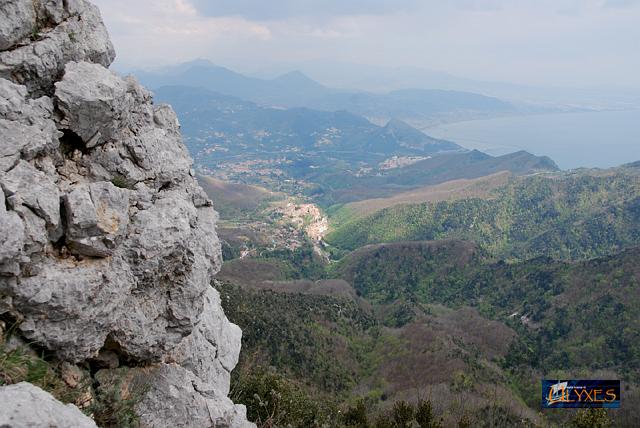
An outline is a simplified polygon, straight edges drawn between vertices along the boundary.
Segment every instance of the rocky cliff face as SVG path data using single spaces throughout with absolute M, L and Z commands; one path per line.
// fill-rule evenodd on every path
M 15 321 L 21 337 L 53 353 L 58 360 L 93 368 L 97 382 L 126 372 L 128 383 L 144 385 L 144 392 L 135 408 L 143 426 L 247 426 L 244 409 L 228 400 L 229 376 L 238 359 L 241 330 L 226 319 L 210 281 L 221 265 L 221 251 L 215 231 L 216 215 L 211 203 L 193 177 L 191 161 L 181 141 L 178 122 L 170 106 L 153 104 L 151 95 L 132 78 L 122 78 L 107 69 L 115 55 L 97 8 L 84 0 L 3 0 L 0 4 L 0 230 L 0 316 Z

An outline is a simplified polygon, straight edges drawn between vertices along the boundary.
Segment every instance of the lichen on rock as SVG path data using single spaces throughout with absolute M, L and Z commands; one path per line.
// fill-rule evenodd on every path
M 178 121 L 170 106 L 153 104 L 152 96 L 131 77 L 123 78 L 107 69 L 115 55 L 97 8 L 84 0 L 51 0 L 44 2 L 9 0 L 0 5 L 3 18 L 0 28 L 0 189 L 0 316 L 17 321 L 19 333 L 28 341 L 53 353 L 59 361 L 103 367 L 102 375 L 121 364 L 135 367 L 136 381 L 146 383 L 147 391 L 137 408 L 143 426 L 249 426 L 243 406 L 236 406 L 228 398 L 229 374 L 237 362 L 242 332 L 226 319 L 211 281 L 221 264 L 221 250 L 215 230 L 217 214 L 192 175 L 191 160 L 181 140 Z

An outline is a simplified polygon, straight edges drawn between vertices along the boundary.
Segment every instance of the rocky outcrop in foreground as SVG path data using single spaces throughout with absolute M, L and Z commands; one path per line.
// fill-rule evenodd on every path
M 236 406 L 228 398 L 230 372 L 237 362 L 242 331 L 225 318 L 217 293 L 210 284 L 221 263 L 221 252 L 215 229 L 216 215 L 211 203 L 193 177 L 189 155 L 181 141 L 178 121 L 170 106 L 153 104 L 151 95 L 132 78 L 122 78 L 107 69 L 115 55 L 97 8 L 83 0 L 4 0 L 0 5 L 0 232 L 0 317 L 15 324 L 22 339 L 53 354 L 56 359 L 91 372 L 97 384 L 117 378 L 142 392 L 134 407 L 142 426 L 247 426 L 244 406 Z M 56 402 L 49 395 L 26 383 L 0 388 L 0 394 L 13 397 L 2 405 L 0 424 L 7 412 L 15 416 L 14 426 L 27 425 L 41 413 L 28 414 L 19 406 L 50 408 L 48 426 L 58 426 L 55 418 L 77 417 L 77 426 L 92 426 L 79 412 Z
M 4 409 L 0 412 L 0 426 L 5 427 L 17 426 L 34 427 L 63 427 L 86 428 L 95 428 L 96 424 L 93 420 L 85 415 L 73 404 L 63 405 L 48 393 L 26 382 L 0 388 L 0 401 Z

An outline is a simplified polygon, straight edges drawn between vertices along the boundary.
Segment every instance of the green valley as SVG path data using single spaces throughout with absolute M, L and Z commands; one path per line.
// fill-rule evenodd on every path
M 249 415 L 263 426 L 397 426 L 403 411 L 415 418 L 428 404 L 431 426 L 563 426 L 594 415 L 574 412 L 538 412 L 539 382 L 542 377 L 606 377 L 624 380 L 626 409 L 603 416 L 619 426 L 632 428 L 637 417 L 633 403 L 640 403 L 640 319 L 640 264 L 640 171 L 632 165 L 610 170 L 584 170 L 520 176 L 503 172 L 476 179 L 460 179 L 378 198 L 328 208 L 329 234 L 312 239 L 302 231 L 299 247 L 286 249 L 245 237 L 255 251 L 241 257 L 232 251 L 216 282 L 229 318 L 244 330 L 243 355 L 234 375 L 235 400 L 248 405 Z M 247 187 L 246 191 L 256 195 L 256 188 Z M 259 220 L 261 209 L 251 214 Z

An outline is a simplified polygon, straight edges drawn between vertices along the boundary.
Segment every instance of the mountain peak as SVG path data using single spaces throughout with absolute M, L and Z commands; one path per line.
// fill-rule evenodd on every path
M 391 118 L 387 123 L 384 128 L 390 129 L 394 129 L 409 130 L 421 132 L 407 123 L 399 119 L 395 118 Z
M 299 70 L 295 70 L 290 72 L 286 73 L 275 78 L 271 81 L 281 83 L 285 83 L 289 85 L 294 85 L 298 86 L 303 85 L 309 87 L 324 88 L 324 86 L 312 79 L 308 76 Z
M 182 63 L 179 67 L 187 68 L 197 66 L 201 67 L 205 66 L 212 67 L 216 67 L 218 66 L 208 59 L 204 58 L 196 58 L 196 59 Z
M 278 76 L 272 80 L 287 79 L 299 79 L 303 80 L 314 81 L 300 70 L 294 70 L 289 72 L 288 72 Z
M 452 151 L 461 151 L 462 147 L 452 142 L 434 138 L 426 134 L 420 130 L 401 120 L 392 117 L 384 127 L 385 132 L 402 142 L 406 146 L 420 149 L 432 153 Z

